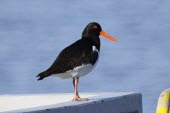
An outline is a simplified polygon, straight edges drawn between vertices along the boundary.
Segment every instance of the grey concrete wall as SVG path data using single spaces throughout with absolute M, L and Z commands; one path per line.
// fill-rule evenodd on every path
M 131 93 L 133 94 L 129 94 L 118 96 L 114 97 L 116 96 L 111 97 L 110 95 L 112 94 L 106 95 L 98 99 L 94 98 L 91 98 L 90 101 L 84 103 L 80 102 L 74 102 L 64 103 L 58 107 L 49 108 L 51 107 L 46 107 L 42 110 L 36 110 L 26 112 L 28 113 L 142 113 L 142 95 L 138 93 Z

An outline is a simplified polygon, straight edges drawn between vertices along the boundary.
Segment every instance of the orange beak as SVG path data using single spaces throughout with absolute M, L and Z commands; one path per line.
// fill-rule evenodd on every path
M 115 42 L 117 42 L 119 41 L 106 33 L 107 32 L 101 31 L 100 34 L 101 35 Z

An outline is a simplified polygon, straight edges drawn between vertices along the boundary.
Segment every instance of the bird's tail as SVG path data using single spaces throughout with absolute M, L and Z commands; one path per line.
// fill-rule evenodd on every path
M 36 80 L 42 80 L 46 77 L 51 76 L 49 74 L 45 72 L 43 72 L 39 73 L 36 77 L 40 77 Z

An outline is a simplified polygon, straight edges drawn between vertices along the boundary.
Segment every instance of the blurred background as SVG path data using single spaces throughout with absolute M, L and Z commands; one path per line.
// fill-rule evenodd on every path
M 37 82 L 36 75 L 49 67 L 53 62 L 61 50 L 72 43 L 81 38 L 81 34 L 85 26 L 90 22 L 94 21 L 100 23 L 104 31 L 118 39 L 120 43 L 115 43 L 106 39 L 101 36 L 101 49 L 99 62 L 95 69 L 88 75 L 80 79 L 79 92 L 85 93 L 102 92 L 141 92 L 143 97 L 143 103 L 144 113 L 155 113 L 158 98 L 161 92 L 162 91 L 170 87 L 170 37 L 170 0 L 164 0 L 107 0 L 101 1 L 97 0 L 85 1 L 76 0 L 72 1 L 62 0 L 63 1 L 51 0 L 2 0 L 0 2 L 0 94 L 28 94 L 51 93 L 73 93 L 72 79 L 63 80 L 59 78 L 50 77 Z

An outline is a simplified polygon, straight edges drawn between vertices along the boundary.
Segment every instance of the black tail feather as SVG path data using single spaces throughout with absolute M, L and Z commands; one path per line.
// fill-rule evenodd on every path
M 40 81 L 38 80 L 42 80 L 46 77 L 51 76 L 47 74 L 48 73 L 43 72 L 39 74 L 35 77 L 40 77 L 36 80 Z

